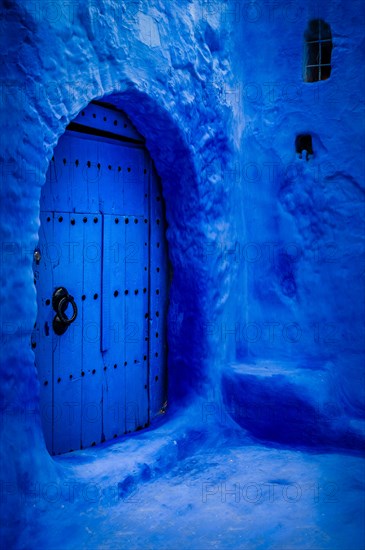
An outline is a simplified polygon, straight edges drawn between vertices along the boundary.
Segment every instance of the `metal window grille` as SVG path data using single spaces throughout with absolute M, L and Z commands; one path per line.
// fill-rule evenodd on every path
M 331 73 L 332 34 L 331 31 L 330 26 L 322 20 L 311 20 L 305 33 L 305 61 L 304 80 L 307 82 L 319 81 L 328 79 Z

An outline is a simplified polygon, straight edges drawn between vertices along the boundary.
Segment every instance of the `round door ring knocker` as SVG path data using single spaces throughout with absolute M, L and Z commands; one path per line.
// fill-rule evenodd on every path
M 78 312 L 77 306 L 73 297 L 70 295 L 65 287 L 60 287 L 55 290 L 52 299 L 52 306 L 56 314 L 53 320 L 53 329 L 56 334 L 61 335 L 65 333 L 70 324 L 71 324 L 76 320 Z M 71 305 L 73 310 L 72 315 L 70 318 L 65 314 L 69 304 Z

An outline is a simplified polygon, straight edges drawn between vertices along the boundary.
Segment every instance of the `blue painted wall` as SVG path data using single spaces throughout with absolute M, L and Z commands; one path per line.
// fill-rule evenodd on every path
M 316 447 L 323 445 L 357 448 L 364 447 L 364 261 L 364 121 L 361 107 L 364 82 L 362 71 L 364 17 L 361 2 L 349 8 L 341 2 L 310 2 L 304 5 L 294 2 L 239 4 L 229 11 L 221 6 L 220 12 L 235 30 L 235 45 L 232 55 L 235 86 L 227 89 L 227 97 L 238 112 L 235 128 L 240 128 L 240 150 L 228 175 L 235 190 L 239 238 L 233 246 L 222 239 L 217 248 L 224 253 L 231 270 L 238 272 L 238 287 L 232 298 L 232 310 L 213 329 L 227 347 L 237 347 L 236 366 L 223 369 L 223 408 L 232 411 L 236 421 L 261 440 Z M 304 34 L 309 21 L 319 18 L 331 25 L 333 44 L 331 77 L 325 81 L 310 83 L 303 80 Z M 314 152 L 308 161 L 296 154 L 295 139 L 298 134 L 311 134 Z

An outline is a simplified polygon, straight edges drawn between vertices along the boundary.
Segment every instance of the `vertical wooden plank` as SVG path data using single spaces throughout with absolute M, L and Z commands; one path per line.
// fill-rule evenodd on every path
M 67 191 L 69 201 L 68 212 L 88 213 L 88 198 L 87 179 L 90 173 L 95 177 L 96 168 L 87 166 L 88 156 L 89 156 L 85 150 L 82 138 L 76 135 L 72 132 L 66 131 L 60 140 L 59 145 L 65 149 L 67 145 L 67 152 L 64 153 L 67 160 L 67 181 L 61 182 L 64 192 Z
M 105 438 L 107 440 L 125 433 L 125 404 L 126 400 L 125 387 L 125 355 L 124 330 L 125 321 L 124 317 L 125 285 L 124 251 L 125 241 L 125 228 L 124 219 L 113 215 L 104 215 L 103 259 L 104 257 L 103 280 L 109 282 L 103 286 L 103 320 L 102 331 L 108 334 L 108 347 L 103 353 L 103 419 Z
M 78 135 L 79 143 L 78 147 L 86 157 L 84 160 L 86 168 L 83 173 L 83 183 L 87 190 L 84 196 L 87 197 L 86 211 L 92 213 L 99 213 L 100 210 L 99 205 L 99 189 L 101 178 L 102 165 L 103 159 L 99 152 L 99 141 L 97 136 L 88 136 L 81 134 Z
M 101 299 L 101 329 L 100 350 L 102 354 L 106 353 L 110 347 L 112 323 L 112 318 L 110 305 L 111 271 L 113 267 L 113 263 L 118 261 L 119 246 L 117 241 L 114 241 L 111 223 L 111 217 L 106 214 L 102 214 L 102 251 L 101 274 L 101 284 L 102 288 Z M 116 224 L 116 217 L 114 222 Z
M 113 183 L 113 212 L 118 215 L 122 215 L 126 213 L 125 209 L 124 200 L 123 184 L 126 171 L 127 171 L 127 156 L 128 150 L 122 143 L 117 145 L 113 145 L 113 155 L 116 160 L 115 165 Z
M 148 226 L 147 219 L 142 216 L 130 216 L 125 218 L 126 235 L 125 240 L 125 267 L 126 287 L 128 291 L 125 302 L 125 321 L 126 377 L 126 393 L 127 397 L 126 408 L 126 428 L 127 432 L 142 428 L 149 423 L 148 410 L 148 344 L 147 340 L 148 314 Z
M 41 206 L 43 211 L 64 212 L 69 212 L 71 204 L 71 190 L 70 190 L 72 170 L 70 148 L 66 132 L 60 139 L 54 151 L 54 154 L 49 164 L 46 176 L 46 181 L 41 191 Z
M 114 163 L 107 145 L 103 141 L 97 142 L 97 155 L 100 160 L 100 176 L 98 194 L 99 192 L 99 208 L 103 215 L 103 228 L 102 245 L 103 249 L 101 274 L 102 280 L 102 317 L 101 322 L 102 326 L 101 333 L 101 351 L 105 352 L 109 349 L 110 333 L 109 328 L 111 322 L 109 304 L 110 273 L 109 264 L 114 258 L 110 249 L 112 247 L 111 240 L 112 236 L 110 222 L 109 218 L 105 218 L 104 214 L 111 214 L 114 212 L 113 203 L 114 188 L 113 167 Z
M 120 150 L 123 157 L 122 169 L 123 179 L 123 191 L 124 203 L 123 207 L 125 215 L 129 215 L 140 216 L 145 214 L 145 189 L 144 185 L 145 153 L 143 149 L 130 145 L 126 146 L 122 145 Z
M 149 355 L 150 375 L 150 403 L 151 417 L 155 416 L 164 407 L 167 400 L 167 317 L 169 274 L 168 253 L 167 249 L 165 213 L 160 180 L 151 161 L 150 176 L 150 219 L 151 223 L 150 232 L 150 337 Z
M 49 186 L 45 190 L 45 194 L 46 201 L 49 201 L 49 207 L 55 212 L 70 212 L 72 204 L 72 183 L 73 173 L 72 154 L 67 132 L 61 136 L 55 149 L 53 158 L 50 163 L 47 177 Z
M 83 290 L 82 311 L 82 361 L 81 384 L 81 437 L 82 447 L 86 447 L 100 443 L 103 439 L 102 418 L 103 384 L 103 364 L 100 350 L 101 320 L 101 270 L 102 248 L 102 218 L 100 214 L 86 214 L 78 217 L 82 218 L 83 234 Z
M 99 195 L 99 206 L 101 212 L 111 214 L 117 214 L 118 212 L 116 205 L 117 198 L 122 195 L 119 190 L 122 171 L 118 154 L 120 147 L 111 141 L 101 140 L 98 143 L 98 155 L 100 166 Z M 119 214 L 121 214 L 121 210 L 119 208 Z
M 83 224 L 80 215 L 65 213 L 56 213 L 54 217 L 54 242 L 58 246 L 58 259 L 55 255 L 52 261 L 53 271 L 53 284 L 52 295 L 56 288 L 63 286 L 74 297 L 78 310 L 78 317 L 62 336 L 56 335 L 52 328 L 52 334 L 54 365 L 54 441 L 53 452 L 57 454 L 80 448 L 81 416 L 81 374 L 82 352 L 82 311 L 81 304 L 83 291 L 82 287 L 83 275 Z M 72 314 L 72 308 L 70 304 L 65 312 L 69 318 Z M 57 315 L 53 310 L 52 315 Z

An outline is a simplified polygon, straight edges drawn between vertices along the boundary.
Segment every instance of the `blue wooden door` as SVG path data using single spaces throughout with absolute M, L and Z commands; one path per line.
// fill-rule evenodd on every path
M 39 241 L 34 257 L 33 269 L 37 293 L 38 313 L 32 339 L 39 379 L 41 416 L 47 447 L 53 455 L 91 446 L 145 427 L 166 406 L 166 320 L 168 293 L 168 258 L 165 234 L 166 228 L 160 182 L 141 136 L 123 113 L 101 104 L 90 104 L 75 120 L 60 139 L 49 167 L 46 182 L 42 190 Z M 68 295 L 61 308 L 55 297 L 60 289 Z

